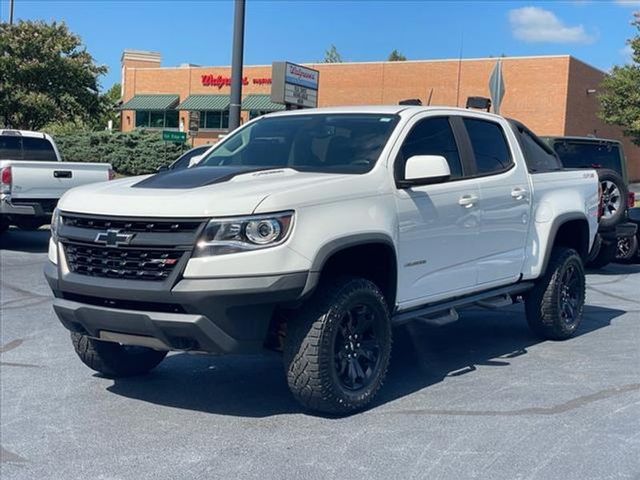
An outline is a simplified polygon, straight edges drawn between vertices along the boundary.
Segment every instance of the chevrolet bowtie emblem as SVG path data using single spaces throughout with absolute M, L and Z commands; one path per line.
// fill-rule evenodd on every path
M 95 239 L 95 243 L 100 243 L 109 246 L 115 247 L 123 245 L 128 245 L 131 241 L 135 234 L 130 234 L 120 233 L 120 230 L 114 229 L 110 229 L 105 232 L 98 233 Z

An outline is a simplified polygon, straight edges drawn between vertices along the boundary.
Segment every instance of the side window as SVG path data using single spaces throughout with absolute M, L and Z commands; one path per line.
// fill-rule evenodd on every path
M 508 145 L 503 131 L 500 125 L 496 123 L 488 121 L 469 118 L 464 118 L 464 122 L 470 139 L 476 163 L 478 174 L 483 175 L 502 172 L 510 168 L 513 163 Z
M 404 161 L 412 156 L 419 155 L 439 155 L 444 157 L 448 162 L 451 173 L 451 178 L 455 179 L 463 177 L 462 166 L 454 135 L 448 118 L 444 117 L 437 117 L 435 118 L 429 118 L 419 121 L 412 129 L 406 138 L 401 148 L 401 161 L 396 163 L 402 168 Z
M 562 166 L 559 160 L 549 147 L 548 150 L 528 132 L 524 130 L 520 132 L 521 144 L 528 169 L 531 172 L 543 172 L 561 169 Z

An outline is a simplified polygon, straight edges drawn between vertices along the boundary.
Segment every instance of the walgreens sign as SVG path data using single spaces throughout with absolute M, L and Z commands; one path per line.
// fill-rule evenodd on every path
M 201 77 L 201 84 L 206 87 L 215 87 L 220 90 L 224 87 L 230 87 L 231 83 L 231 77 L 219 75 L 211 74 L 202 74 Z M 243 77 L 242 83 L 245 87 L 251 83 L 255 85 L 271 85 L 272 81 L 272 78 L 252 78 L 251 80 L 247 77 Z

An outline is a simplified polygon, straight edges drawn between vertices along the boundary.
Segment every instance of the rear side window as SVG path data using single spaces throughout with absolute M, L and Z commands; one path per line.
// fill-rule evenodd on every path
M 524 156 L 527 167 L 530 173 L 536 173 L 560 170 L 563 166 L 558 157 L 551 148 L 526 127 L 522 124 L 514 120 L 509 121 L 517 137 Z
M 406 138 L 401 149 L 402 162 L 397 162 L 398 168 L 403 168 L 405 161 L 412 156 L 419 155 L 436 155 L 443 156 L 448 162 L 451 173 L 451 179 L 462 178 L 463 172 L 460 157 L 454 135 L 448 118 L 444 117 L 439 117 L 435 118 L 429 118 L 419 121 L 413 128 Z
M 470 139 L 474 154 L 478 175 L 486 175 L 505 171 L 513 165 L 511 154 L 502 127 L 496 123 L 483 120 L 468 118 L 464 118 L 464 123 Z
M 54 149 L 52 145 L 48 140 L 43 138 L 23 137 L 23 160 L 38 161 L 57 161 L 57 157 Z
M 0 160 L 18 160 L 22 159 L 22 138 L 18 136 L 1 135 L 0 138 Z

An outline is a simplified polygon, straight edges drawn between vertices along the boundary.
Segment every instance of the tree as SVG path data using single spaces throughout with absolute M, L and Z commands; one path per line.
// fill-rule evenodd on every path
M 64 23 L 47 23 L 40 21 L 21 21 L 15 24 L 0 23 L 0 123 L 15 128 L 37 130 L 50 123 L 85 122 L 96 118 L 105 112 L 104 101 L 100 98 L 98 78 L 107 72 L 107 67 L 97 65 L 82 43 L 80 37 L 70 32 Z
M 624 134 L 630 137 L 636 144 L 640 145 L 640 33 L 628 41 L 632 51 L 632 62 L 623 66 L 614 66 L 610 74 L 606 76 L 601 86 L 602 92 L 599 97 L 602 109 L 600 114 L 602 119 L 609 124 L 620 126 L 623 130 Z M 640 13 L 636 13 L 632 24 L 640 32 Z
M 396 49 L 395 49 L 389 54 L 388 61 L 405 61 L 407 60 L 406 56 L 405 56 Z
M 105 111 L 94 127 L 98 130 L 107 128 L 110 119 L 113 123 L 113 130 L 120 130 L 120 121 L 121 117 L 118 109 L 121 99 L 121 83 L 115 83 L 111 88 L 101 95 L 101 100 L 103 103 Z
M 325 51 L 325 56 L 323 62 L 324 63 L 342 63 L 343 61 L 341 54 L 338 52 L 336 46 L 332 44 L 329 49 Z

